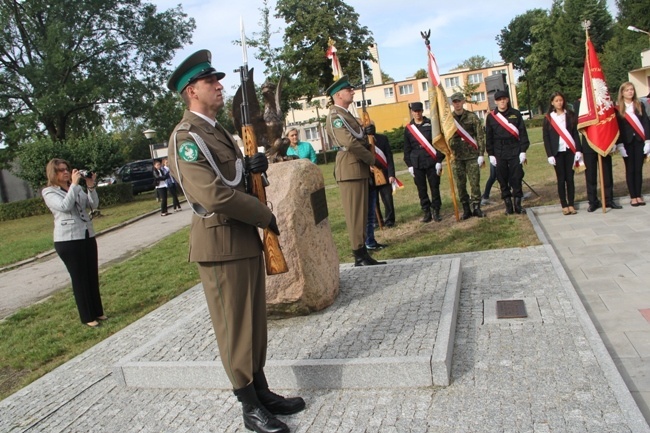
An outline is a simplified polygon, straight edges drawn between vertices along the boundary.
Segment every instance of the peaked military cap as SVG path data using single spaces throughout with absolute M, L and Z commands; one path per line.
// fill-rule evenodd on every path
M 504 98 L 509 98 L 509 93 L 504 90 L 497 90 L 494 95 L 494 100 L 498 100 Z
M 423 104 L 420 102 L 413 102 L 409 104 L 410 109 L 413 111 L 423 111 Z
M 450 98 L 452 102 L 455 101 L 464 101 L 465 99 L 464 95 L 460 92 L 456 92 L 452 94 Z
M 344 75 L 336 81 L 326 90 L 326 94 L 331 97 L 332 96 L 339 91 L 343 89 L 350 88 L 354 88 L 354 86 L 350 83 L 347 75 Z
M 199 79 L 215 75 L 218 81 L 225 77 L 225 73 L 216 71 L 211 64 L 211 52 L 208 50 L 199 50 L 187 58 L 178 66 L 169 79 L 166 86 L 171 90 L 180 93 L 184 90 L 186 86 Z

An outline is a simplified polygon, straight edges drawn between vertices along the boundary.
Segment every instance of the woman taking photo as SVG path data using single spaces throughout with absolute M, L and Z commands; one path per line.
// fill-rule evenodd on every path
M 641 191 L 642 185 L 642 174 L 644 155 L 650 153 L 650 125 L 644 105 L 639 101 L 633 84 L 629 82 L 625 82 L 620 86 L 617 101 L 617 117 L 620 133 L 617 149 L 623 158 L 626 170 L 626 180 L 631 200 L 631 207 L 645 206 Z
M 97 208 L 99 202 L 97 194 L 94 189 L 96 174 L 85 178 L 88 193 L 84 192 L 79 183 L 83 176 L 79 170 L 70 168 L 68 161 L 55 158 L 48 162 L 46 169 L 48 184 L 41 192 L 46 204 L 54 216 L 54 246 L 57 253 L 64 263 L 71 277 L 73 291 L 81 322 L 92 328 L 99 326 L 98 320 L 105 320 L 99 289 L 97 244 L 93 224 L 85 208 Z
M 573 167 L 582 157 L 582 149 L 577 129 L 577 116 L 566 108 L 566 101 L 564 95 L 560 92 L 554 92 L 551 96 L 549 109 L 545 117 L 543 125 L 543 139 L 549 163 L 554 166 L 558 183 L 557 187 L 563 214 L 569 215 L 578 213 L 574 207 L 575 188 Z

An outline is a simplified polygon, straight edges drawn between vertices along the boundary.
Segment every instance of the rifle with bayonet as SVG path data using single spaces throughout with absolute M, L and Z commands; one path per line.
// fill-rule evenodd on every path
M 247 84 L 249 79 L 249 73 L 247 61 L 247 55 L 246 40 L 242 20 L 241 27 L 241 39 L 243 54 L 243 65 L 239 70 L 241 82 L 240 92 L 242 97 L 241 110 L 242 132 L 242 139 L 244 143 L 244 152 L 246 156 L 251 157 L 258 152 L 257 142 L 249 114 Z M 288 267 L 280 246 L 278 236 L 268 228 L 263 229 L 263 247 L 267 275 L 274 275 L 287 272 Z M 249 183 L 246 188 L 263 203 L 267 204 L 265 188 L 268 184 L 265 173 L 250 173 Z

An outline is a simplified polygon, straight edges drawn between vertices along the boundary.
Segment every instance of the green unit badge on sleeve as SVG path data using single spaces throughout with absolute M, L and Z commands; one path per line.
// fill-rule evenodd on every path
M 339 128 L 343 127 L 343 122 L 340 118 L 333 120 L 333 126 L 337 128 Z
M 193 162 L 198 160 L 199 151 L 198 147 L 194 142 L 186 141 L 181 144 L 179 148 L 179 155 L 182 160 L 188 162 Z

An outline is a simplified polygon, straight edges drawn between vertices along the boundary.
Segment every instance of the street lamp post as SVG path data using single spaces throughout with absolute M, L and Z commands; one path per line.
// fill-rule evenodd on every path
M 627 27 L 627 30 L 633 31 L 634 32 L 643 33 L 649 36 L 649 43 L 650 41 L 650 32 L 643 30 L 640 29 L 634 26 L 631 25 Z
M 149 144 L 150 152 L 152 159 L 154 158 L 154 144 L 152 144 L 153 139 L 156 137 L 156 131 L 152 129 L 148 129 L 144 131 L 143 132 L 143 133 Z

